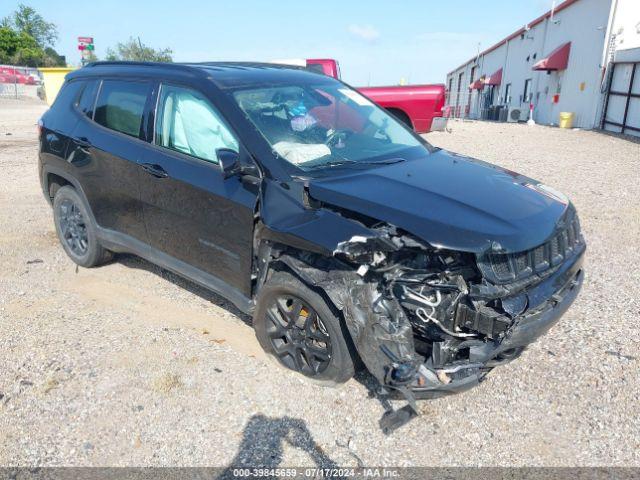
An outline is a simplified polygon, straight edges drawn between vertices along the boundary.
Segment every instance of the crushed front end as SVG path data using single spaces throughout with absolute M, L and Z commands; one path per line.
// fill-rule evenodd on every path
M 548 330 L 570 306 L 579 292 L 583 279 L 582 267 L 585 245 L 575 210 L 570 207 L 551 237 L 543 244 L 523 252 L 508 253 L 500 251 L 499 245 L 481 254 L 457 252 L 433 247 L 386 223 L 371 225 L 372 237 L 357 236 L 339 244 L 334 253 L 335 258 L 352 266 L 353 270 L 334 269 L 320 284 L 343 312 L 350 333 L 363 362 L 386 390 L 401 392 L 409 403 L 407 408 L 383 418 L 384 430 L 393 430 L 412 417 L 416 398 L 432 398 L 466 390 L 478 384 L 491 369 L 518 357 L 525 347 Z

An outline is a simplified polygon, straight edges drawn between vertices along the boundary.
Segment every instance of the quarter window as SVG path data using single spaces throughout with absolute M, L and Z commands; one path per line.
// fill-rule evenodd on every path
M 222 148 L 227 148 L 238 152 L 238 141 L 223 121 L 220 115 L 207 99 L 200 93 L 191 89 L 162 84 L 156 118 L 155 135 L 155 143 L 160 146 L 211 162 L 217 163 L 216 150 Z
M 93 113 L 99 82 L 98 80 L 93 80 L 86 82 L 78 103 L 78 109 L 85 115 L 90 118 L 93 118 Z
M 140 136 L 144 108 L 149 91 L 149 83 L 126 81 L 104 80 L 97 100 L 94 120 L 98 123 L 113 130 L 136 137 Z
M 78 81 L 73 81 L 71 82 L 65 82 L 60 91 L 56 97 L 52 106 L 52 109 L 56 109 L 63 108 L 67 109 L 72 107 L 76 103 L 78 96 L 80 90 L 84 82 Z

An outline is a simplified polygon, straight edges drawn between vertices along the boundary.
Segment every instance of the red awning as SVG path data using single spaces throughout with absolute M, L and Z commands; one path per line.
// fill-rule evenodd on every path
M 545 58 L 536 63 L 533 67 L 533 70 L 552 71 L 564 70 L 567 68 L 571 46 L 571 42 L 567 42 L 553 51 Z
M 503 69 L 501 68 L 495 72 L 487 79 L 483 82 L 487 85 L 500 85 L 502 80 L 502 77 Z
M 471 84 L 469 85 L 469 89 L 474 90 L 480 90 L 484 88 L 484 84 L 482 80 L 480 79 L 478 79 Z

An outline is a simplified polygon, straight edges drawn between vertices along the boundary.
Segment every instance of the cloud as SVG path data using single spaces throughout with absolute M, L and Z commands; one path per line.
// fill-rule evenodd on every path
M 376 28 L 371 25 L 365 25 L 351 24 L 348 28 L 349 33 L 350 33 L 354 36 L 364 40 L 368 42 L 372 42 L 380 37 L 380 32 Z

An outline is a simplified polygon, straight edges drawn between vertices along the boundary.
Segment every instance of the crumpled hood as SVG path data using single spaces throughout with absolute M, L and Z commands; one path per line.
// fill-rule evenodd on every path
M 480 253 L 492 247 L 508 252 L 522 251 L 538 246 L 551 236 L 558 222 L 569 206 L 569 200 L 564 195 L 529 178 L 516 173 L 478 160 L 439 150 L 424 158 L 363 170 L 353 170 L 338 176 L 310 179 L 309 192 L 312 197 L 326 203 L 390 223 L 411 233 L 434 246 L 456 250 Z

